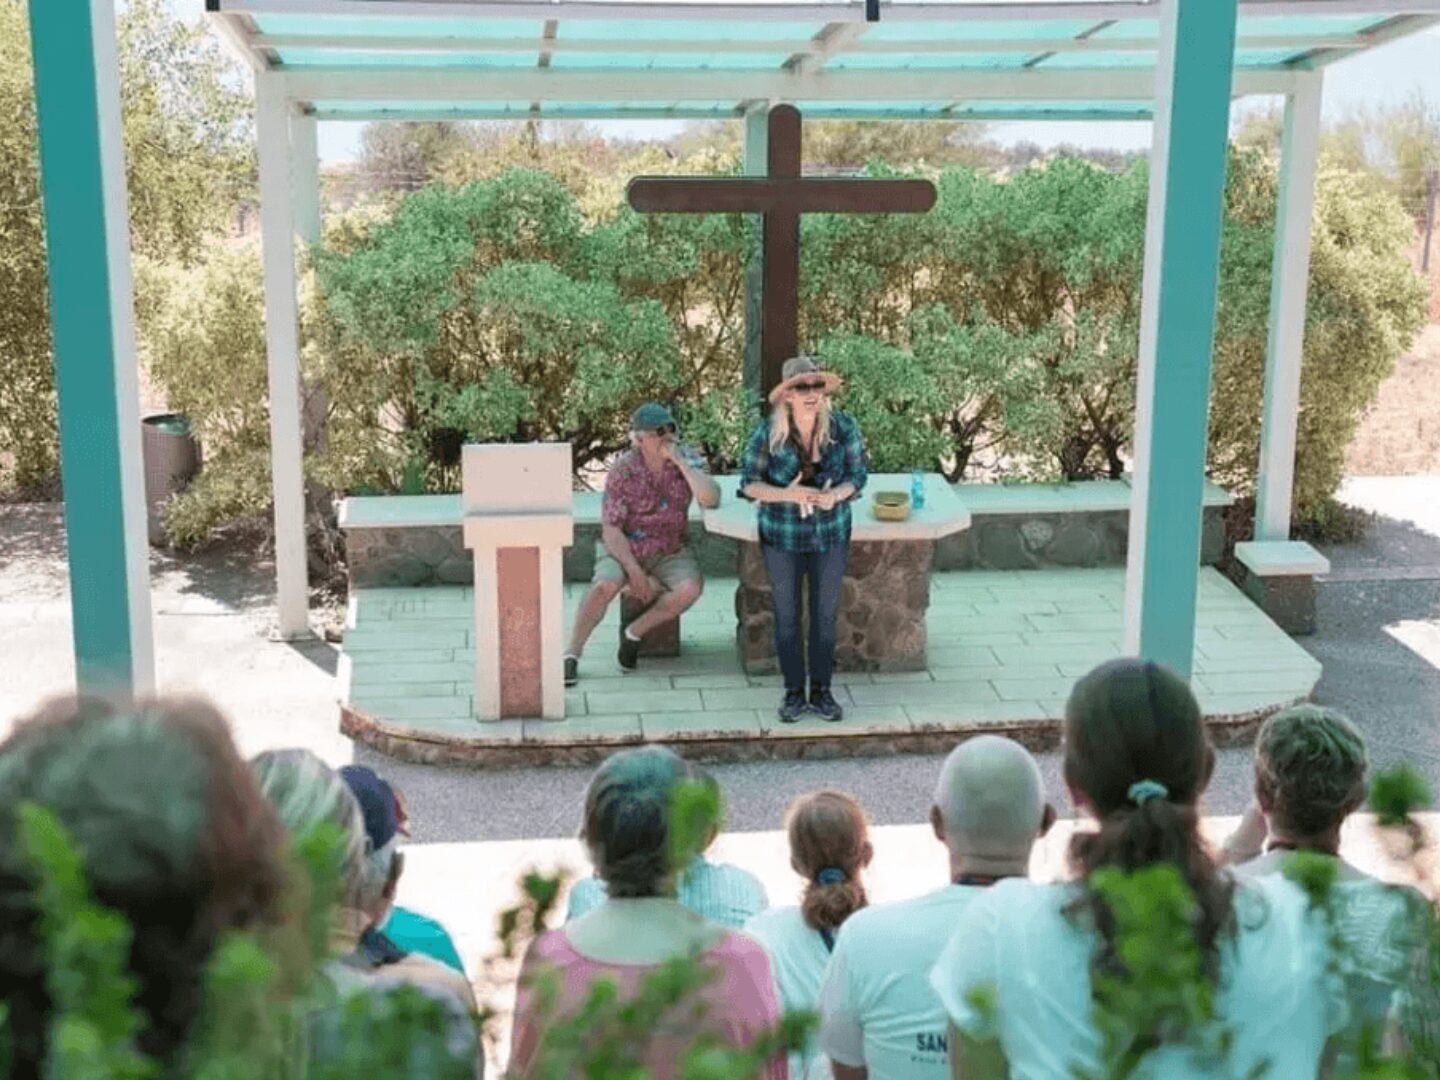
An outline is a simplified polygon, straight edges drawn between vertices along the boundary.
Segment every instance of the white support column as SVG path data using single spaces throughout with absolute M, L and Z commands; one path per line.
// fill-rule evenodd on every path
M 323 224 L 317 136 L 317 121 L 314 115 L 296 112 L 291 117 L 291 149 L 293 157 L 292 171 L 295 229 L 298 236 L 307 244 L 315 244 L 321 239 Z
M 1289 540 L 1308 285 L 1323 84 L 1320 70 L 1305 74 L 1293 93 L 1286 96 L 1270 305 L 1254 539 L 1265 541 Z
M 257 126 L 264 271 L 276 567 L 279 634 L 289 640 L 308 634 L 308 596 L 300 393 L 297 289 L 294 241 L 294 194 L 291 176 L 291 115 L 281 78 L 269 73 L 256 74 Z

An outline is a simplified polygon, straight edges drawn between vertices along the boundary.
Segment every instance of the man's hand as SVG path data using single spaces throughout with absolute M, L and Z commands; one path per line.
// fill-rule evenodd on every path
M 628 590 L 632 598 L 640 604 L 648 604 L 653 601 L 658 591 L 656 580 L 638 567 L 628 575 Z
M 675 436 L 665 436 L 660 443 L 660 453 L 663 458 L 680 466 L 684 460 L 680 448 L 678 440 Z

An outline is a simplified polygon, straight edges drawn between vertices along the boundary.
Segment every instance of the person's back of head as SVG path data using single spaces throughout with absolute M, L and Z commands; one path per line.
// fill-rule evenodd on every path
M 1255 753 L 1256 794 L 1274 832 L 1294 841 L 1321 839 L 1337 832 L 1344 819 L 1364 802 L 1366 791 L 1367 753 L 1362 735 L 1349 720 L 1334 710 L 1303 704 L 1275 714 L 1264 723 L 1257 738 Z
M 331 828 L 340 845 L 340 873 L 343 904 L 362 911 L 368 882 L 367 845 L 363 816 L 357 801 L 337 772 L 311 751 L 302 748 L 263 752 L 252 759 L 251 766 L 263 792 L 291 839 L 298 842 L 320 826 Z
M 861 875 L 873 857 L 867 817 L 861 805 L 849 795 L 834 791 L 821 791 L 797 798 L 786 814 L 786 827 L 793 869 L 806 881 L 800 910 L 807 924 L 824 935 L 839 928 L 852 913 L 866 906 L 868 901 Z
M 1194 895 L 1197 906 L 1195 932 L 1207 977 L 1217 980 L 1220 938 L 1233 927 L 1232 884 L 1217 868 L 1200 836 L 1196 805 L 1209 780 L 1215 759 L 1198 704 L 1185 681 L 1163 666 L 1137 659 L 1120 659 L 1099 666 L 1077 683 L 1067 702 L 1064 725 L 1064 777 L 1075 801 L 1098 821 L 1098 831 L 1077 833 L 1071 844 L 1071 861 L 1086 880 L 1099 869 L 1114 868 L 1127 873 L 1162 864 L 1175 868 Z M 1088 917 L 1102 937 L 1095 962 L 1099 971 L 1118 971 L 1113 915 L 1099 896 L 1088 890 L 1074 911 Z
M 17 1076 L 39 1071 L 45 1054 L 51 1004 L 39 929 L 33 872 L 23 864 L 17 836 L 20 804 L 31 803 L 52 813 L 77 845 L 90 891 L 98 903 L 126 917 L 133 931 L 128 967 L 138 983 L 135 1003 L 148 1020 L 138 1039 L 141 1052 L 166 1062 L 182 1047 L 201 1008 L 204 967 L 222 932 L 280 923 L 284 888 L 283 833 L 233 744 L 223 718 L 205 702 L 175 699 L 120 706 L 97 699 L 59 699 L 19 725 L 0 746 L 0 972 L 0 1001 L 9 1009 L 6 1021 Z
M 671 813 L 676 792 L 681 783 L 692 778 L 692 771 L 678 755 L 663 746 L 646 746 L 614 753 L 597 768 L 586 791 L 580 839 L 585 843 L 598 877 L 605 883 L 609 897 L 618 899 L 659 896 L 672 894 L 678 867 L 674 865 L 671 848 Z
M 979 735 L 960 744 L 945 758 L 935 792 L 932 819 L 934 830 L 950 851 L 952 870 L 976 876 L 1026 874 L 1033 844 L 1053 823 L 1054 811 L 1045 799 L 1039 767 L 1031 753 L 1011 739 L 994 735 Z

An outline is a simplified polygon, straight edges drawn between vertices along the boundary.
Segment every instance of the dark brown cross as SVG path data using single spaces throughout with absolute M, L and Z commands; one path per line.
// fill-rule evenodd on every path
M 779 381 L 783 362 L 798 352 L 799 215 L 808 212 L 850 213 L 925 212 L 937 201 L 935 187 L 929 180 L 899 180 L 801 177 L 801 115 L 792 105 L 772 107 L 768 115 L 767 175 L 763 177 L 636 177 L 627 186 L 627 199 L 635 211 L 691 213 L 740 212 L 763 214 L 761 317 L 761 393 L 766 395 Z

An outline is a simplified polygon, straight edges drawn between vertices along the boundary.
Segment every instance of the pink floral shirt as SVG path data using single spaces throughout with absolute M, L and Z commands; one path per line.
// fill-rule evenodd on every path
M 715 977 L 689 1001 L 661 1020 L 645 1050 L 645 1065 L 655 1080 L 673 1080 L 678 1074 L 681 1055 L 703 1034 L 715 1036 L 732 1048 L 747 1048 L 779 1022 L 780 1012 L 768 957 L 762 945 L 744 934 L 730 931 L 700 956 L 700 962 L 715 970 Z M 614 983 L 622 1001 L 635 994 L 645 976 L 657 969 L 650 965 L 605 963 L 588 959 L 573 949 L 563 929 L 544 933 L 531 944 L 520 973 L 514 1020 L 509 1077 L 530 1077 L 542 1047 L 547 1017 L 541 1015 L 534 980 L 543 970 L 559 975 L 553 1018 L 572 1016 L 584 1002 L 593 981 L 604 978 Z M 787 1062 L 783 1054 L 767 1062 L 758 1080 L 787 1080 Z
M 673 554 L 681 550 L 688 536 L 688 513 L 692 495 L 689 485 L 677 465 L 667 461 L 658 474 L 647 466 L 638 450 L 631 450 L 621 457 L 611 469 L 607 477 L 602 504 L 602 522 L 620 529 L 624 533 L 637 559 Z

